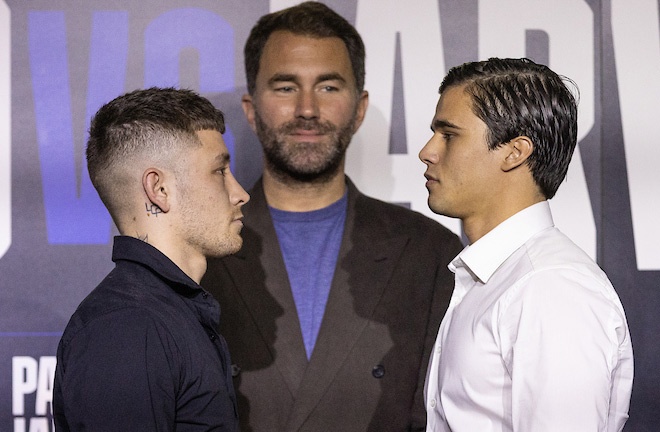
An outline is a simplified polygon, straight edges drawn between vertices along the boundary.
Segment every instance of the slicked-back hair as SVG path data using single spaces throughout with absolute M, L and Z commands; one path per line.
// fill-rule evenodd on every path
M 214 107 L 211 102 L 192 91 L 170 88 L 153 88 L 137 90 L 118 97 L 101 107 L 92 119 L 86 151 L 87 165 L 91 180 L 99 195 L 112 214 L 112 208 L 117 206 L 112 201 L 121 185 L 121 173 L 140 157 L 146 156 L 154 160 L 164 160 L 186 147 L 194 148 L 202 145 L 195 132 L 203 130 L 216 130 L 223 134 L 225 130 L 224 117 L 222 112 Z
M 312 1 L 307 1 L 292 7 L 265 15 L 261 17 L 251 31 L 244 47 L 244 57 L 248 92 L 253 95 L 256 87 L 256 80 L 264 47 L 272 33 L 276 31 L 288 31 L 295 34 L 317 38 L 336 37 L 341 39 L 347 48 L 353 71 L 357 90 L 360 94 L 364 90 L 365 74 L 365 48 L 361 37 L 357 31 L 348 21 L 324 4 Z
M 439 90 L 441 95 L 448 87 L 465 85 L 465 91 L 471 96 L 473 113 L 485 123 L 488 129 L 488 149 L 494 149 L 520 136 L 527 136 L 533 142 L 533 150 L 527 162 L 534 180 L 547 199 L 552 198 L 566 175 L 568 167 L 577 143 L 577 87 L 572 80 L 558 75 L 545 65 L 538 64 L 528 59 L 506 59 L 492 58 L 486 61 L 471 62 L 452 68 L 444 79 Z M 569 86 L 576 91 L 574 95 Z

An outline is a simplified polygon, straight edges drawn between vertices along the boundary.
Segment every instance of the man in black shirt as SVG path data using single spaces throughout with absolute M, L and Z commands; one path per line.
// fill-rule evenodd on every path
M 216 331 L 219 318 L 219 304 L 198 285 L 207 268 L 207 257 L 218 257 L 236 252 L 241 248 L 242 207 L 250 198 L 230 173 L 228 152 L 221 135 L 225 129 L 223 115 L 209 101 L 190 91 L 154 88 L 135 91 L 119 97 L 101 108 L 92 121 L 87 149 L 88 168 L 92 182 L 110 213 L 121 235 L 115 238 L 112 258 L 117 266 L 80 305 L 67 326 L 58 349 L 53 401 L 55 424 L 57 431 L 234 431 L 238 430 L 236 400 L 232 383 L 230 361 L 225 341 Z

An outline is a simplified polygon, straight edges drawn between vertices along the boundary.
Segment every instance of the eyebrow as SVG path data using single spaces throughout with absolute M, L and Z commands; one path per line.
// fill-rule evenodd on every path
M 435 131 L 439 129 L 452 129 L 461 130 L 462 128 L 446 120 L 436 119 L 435 118 L 430 127 L 432 131 Z
M 268 81 L 269 84 L 271 84 L 279 82 L 295 82 L 296 80 L 296 76 L 292 74 L 274 74 Z
M 279 73 L 272 76 L 268 81 L 269 84 L 272 84 L 280 82 L 297 82 L 298 80 L 296 75 L 292 74 Z M 331 73 L 323 74 L 316 78 L 316 82 L 333 81 L 339 81 L 345 84 L 346 80 L 340 73 L 333 72 Z
M 221 164 L 229 164 L 230 162 L 231 157 L 229 153 L 225 152 L 223 152 L 215 157 L 216 162 L 217 161 Z
M 318 82 L 329 81 L 339 81 L 343 83 L 347 82 L 346 81 L 345 78 L 338 73 L 327 73 L 329 74 L 324 74 L 318 77 Z

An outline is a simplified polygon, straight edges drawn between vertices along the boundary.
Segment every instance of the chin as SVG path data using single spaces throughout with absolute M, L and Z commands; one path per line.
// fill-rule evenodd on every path
M 230 250 L 225 254 L 227 255 L 232 254 L 238 252 L 241 248 L 243 244 L 243 241 L 240 235 L 236 235 L 236 238 L 231 240 L 229 247 Z
M 226 239 L 222 243 L 217 245 L 218 247 L 211 251 L 208 256 L 215 258 L 221 258 L 233 254 L 237 252 L 241 249 L 243 243 L 242 239 L 239 234 L 231 238 Z
M 427 203 L 432 212 L 437 213 L 435 214 L 451 217 L 450 213 L 446 207 L 440 203 L 432 201 L 429 197 L 429 199 Z

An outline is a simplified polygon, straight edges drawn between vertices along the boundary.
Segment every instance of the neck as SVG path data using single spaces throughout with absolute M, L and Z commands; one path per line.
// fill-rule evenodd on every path
M 174 246 L 168 242 L 164 242 L 161 244 L 152 244 L 165 255 L 185 273 L 189 277 L 198 284 L 199 284 L 207 269 L 207 262 L 206 257 L 197 252 L 193 248 L 189 248 L 184 245 Z
M 123 235 L 134 237 L 151 245 L 157 249 L 166 256 L 194 281 L 199 284 L 207 269 L 207 262 L 206 257 L 187 244 L 181 244 L 177 236 L 173 235 L 167 227 L 167 222 L 164 214 L 158 215 L 158 221 L 153 220 L 155 217 L 142 221 L 139 216 L 137 222 L 126 224 L 122 224 L 119 228 L 120 234 Z
M 520 211 L 546 199 L 540 195 L 536 195 L 533 199 L 523 200 L 516 200 L 506 203 L 501 202 L 496 211 L 489 212 L 486 217 L 462 217 L 463 230 L 471 245 L 503 222 Z
M 280 210 L 291 211 L 311 211 L 324 208 L 339 200 L 344 195 L 346 188 L 346 182 L 344 172 L 340 171 L 335 175 L 323 182 L 317 183 L 310 182 L 282 181 L 265 169 L 263 176 L 263 183 L 264 191 L 267 201 L 270 206 Z

